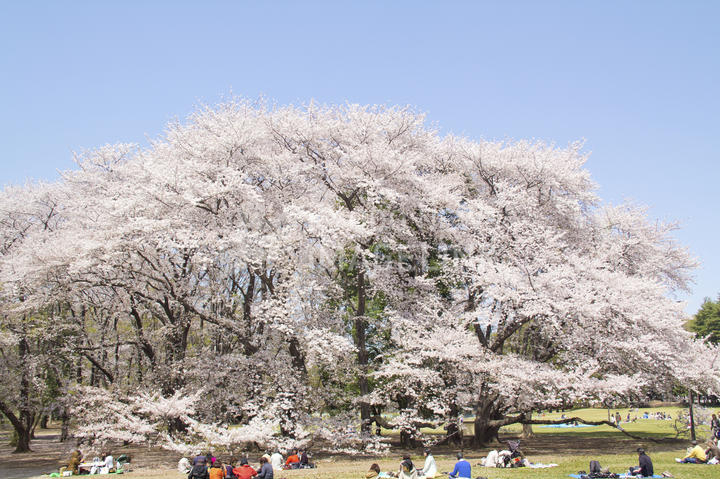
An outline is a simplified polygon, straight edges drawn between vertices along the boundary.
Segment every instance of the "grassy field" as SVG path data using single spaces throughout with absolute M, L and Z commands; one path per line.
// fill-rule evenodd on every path
M 531 457 L 534 462 L 557 463 L 559 467 L 544 469 L 498 469 L 475 466 L 481 458 L 480 454 L 467 453 L 466 456 L 473 466 L 473 477 L 481 476 L 490 479 L 511 479 L 515 478 L 542 479 L 559 479 L 582 470 L 587 471 L 590 459 L 598 460 L 603 467 L 609 467 L 612 472 L 621 473 L 627 471 L 629 465 L 637 465 L 637 454 L 598 455 L 583 457 L 569 456 L 562 453 Z M 319 461 L 317 469 L 308 470 L 286 471 L 275 475 L 275 479 L 361 479 L 372 463 L 377 462 L 383 471 L 397 471 L 400 459 L 385 457 L 370 459 L 327 459 Z M 655 453 L 649 450 L 657 474 L 669 470 L 677 479 L 716 479 L 720 477 L 720 466 L 679 464 L 673 460 L 683 451 Z M 172 470 L 142 470 L 128 473 L 122 476 L 128 479 L 185 479 L 184 475 Z M 440 471 L 446 472 L 451 470 L 455 461 L 453 456 L 435 456 Z M 422 463 L 420 456 L 416 456 L 414 461 Z
M 559 466 L 547 469 L 498 469 L 481 467 L 477 463 L 492 449 L 501 449 L 506 445 L 496 443 L 480 450 L 466 450 L 465 455 L 473 466 L 473 477 L 481 476 L 490 479 L 528 478 L 533 479 L 567 478 L 568 474 L 583 470 L 588 471 L 589 460 L 598 460 L 603 467 L 609 467 L 612 472 L 621 473 L 626 472 L 629 466 L 637 464 L 636 448 L 642 446 L 647 450 L 653 461 L 656 473 L 668 471 L 679 479 L 720 479 L 720 466 L 677 464 L 673 458 L 683 456 L 688 443 L 686 439 L 655 441 L 650 438 L 666 438 L 675 436 L 673 425 L 681 409 L 667 407 L 630 410 L 631 418 L 640 418 L 645 411 L 652 412 L 661 411 L 672 416 L 674 420 L 639 419 L 635 422 L 622 423 L 623 427 L 632 433 L 650 439 L 641 441 L 629 438 L 615 429 L 605 426 L 578 428 L 546 428 L 534 426 L 536 437 L 523 441 L 522 448 L 532 462 L 555 463 Z M 275 479 L 361 479 L 372 463 L 377 462 L 383 471 L 396 471 L 403 453 L 410 453 L 415 463 L 421 465 L 423 460 L 420 450 L 407 451 L 395 451 L 391 456 L 381 457 L 316 456 L 317 469 L 308 470 L 284 471 L 275 475 Z M 157 468 L 141 467 L 148 464 L 137 464 L 136 469 L 122 476 L 102 476 L 107 477 L 124 477 L 128 479 L 182 479 L 186 477 L 171 467 L 171 461 L 177 461 L 172 457 L 166 457 Z M 435 455 L 439 471 L 450 471 L 455 461 L 454 449 L 446 447 L 437 449 Z M 607 410 L 593 409 L 580 409 L 563 413 L 568 417 L 577 416 L 587 420 L 607 419 Z M 501 439 L 505 440 L 519 434 L 522 426 L 516 425 L 501 430 Z M 562 413 L 534 415 L 536 419 L 559 419 Z M 701 425 L 698 429 L 698 439 L 704 439 L 708 428 Z M 624 421 L 628 413 L 627 409 L 613 409 L 611 413 L 620 412 Z M 472 419 L 465 421 L 465 430 L 468 435 L 472 430 Z M 438 433 L 442 431 L 425 431 Z

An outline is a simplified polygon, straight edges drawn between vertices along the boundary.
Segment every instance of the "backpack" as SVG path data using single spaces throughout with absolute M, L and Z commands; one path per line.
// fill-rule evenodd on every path
M 233 467 L 230 465 L 226 465 L 225 468 L 225 478 L 228 479 L 234 479 L 237 477 L 234 473 L 233 471 Z
M 207 467 L 203 465 L 197 465 L 192 467 L 192 469 L 189 475 L 188 474 L 188 479 L 204 479 L 208 477 Z
M 592 474 L 596 474 L 601 472 L 601 468 L 599 462 L 595 460 L 591 460 L 589 464 L 589 473 Z

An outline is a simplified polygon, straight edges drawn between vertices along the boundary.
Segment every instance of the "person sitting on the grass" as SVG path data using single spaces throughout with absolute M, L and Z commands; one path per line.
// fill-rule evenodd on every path
M 210 467 L 208 472 L 209 474 L 209 479 L 225 479 L 225 470 L 220 461 L 216 459 Z
M 720 461 L 720 449 L 711 439 L 706 443 L 707 447 L 705 451 L 707 462 L 713 461 L 714 463 L 718 463 L 715 461 Z
M 314 468 L 314 464 L 310 463 L 307 451 L 304 450 L 300 450 L 298 456 L 299 454 L 300 460 L 299 467 L 304 469 L 309 468 Z
M 269 462 L 270 458 L 267 454 L 260 457 L 260 462 L 261 468 L 257 475 L 257 479 L 273 479 L 274 476 L 273 467 Z
M 463 458 L 463 452 L 458 452 L 457 457 L 458 461 L 457 461 L 453 470 L 449 475 L 449 477 L 453 478 L 457 478 L 472 479 L 471 466 L 469 462 Z
M 198 464 L 194 465 L 188 475 L 188 479 L 209 479 L 209 475 L 207 467 L 204 462 L 203 464 Z
M 497 450 L 488 451 L 488 455 L 483 459 L 482 459 L 480 464 L 486 467 L 490 467 L 492 468 L 499 467 L 498 465 L 499 455 Z
M 692 441 L 693 446 L 690 450 L 688 454 L 681 460 L 677 460 L 677 462 L 686 463 L 693 463 L 697 464 L 700 463 L 704 463 L 707 461 L 707 457 L 705 451 L 702 447 L 698 445 L 697 441 Z
M 184 457 L 178 461 L 178 465 L 177 467 L 179 472 L 184 474 L 188 474 L 192 468 L 192 466 L 188 458 Z
M 82 454 L 79 450 L 75 450 L 71 455 L 70 459 L 68 463 L 67 470 L 71 471 L 73 475 L 77 475 L 79 473 L 78 468 L 79 465 L 82 461 Z
M 234 469 L 233 464 L 236 463 L 236 459 L 233 457 L 231 458 L 230 458 L 229 462 L 223 465 L 223 467 L 225 471 L 225 478 L 228 479 L 237 479 L 235 472 L 234 474 Z
M 646 477 L 651 477 L 654 475 L 654 471 L 652 462 L 649 456 L 645 452 L 643 448 L 638 448 L 637 451 L 639 455 L 639 466 L 630 468 L 629 473 L 630 475 Z
M 280 453 L 280 452 L 276 450 L 269 458 L 269 462 L 274 470 L 282 470 L 283 466 L 283 457 Z
M 420 471 L 420 476 L 428 479 L 433 478 L 437 475 L 437 468 L 436 463 L 430 449 L 426 448 L 424 451 L 425 459 L 424 465 L 422 471 Z
M 238 479 L 250 479 L 258 474 L 257 471 L 248 464 L 248 460 L 245 458 L 241 458 L 239 467 L 234 468 L 233 472 Z
M 297 449 L 293 449 L 291 453 L 287 458 L 284 465 L 283 469 L 296 469 L 298 468 L 300 463 L 300 459 L 297 453 Z
M 365 479 L 374 479 L 378 478 L 381 472 L 380 469 L 379 465 L 377 463 L 373 463 L 370 467 L 368 471 L 365 476 Z
M 400 467 L 398 474 L 398 479 L 418 479 L 418 473 L 416 469 L 409 456 L 403 456 L 403 461 L 401 462 Z
M 113 456 L 111 455 L 109 451 L 107 451 L 105 455 L 103 467 L 106 468 L 108 473 L 115 472 L 115 464 Z
M 207 459 L 205 455 L 203 455 L 199 452 L 198 452 L 193 460 L 193 466 L 198 465 L 207 465 Z

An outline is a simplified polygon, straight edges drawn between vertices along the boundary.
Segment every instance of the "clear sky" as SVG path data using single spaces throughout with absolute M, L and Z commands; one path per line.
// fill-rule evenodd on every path
M 409 104 L 426 113 L 442 130 L 478 139 L 542 139 L 562 145 L 581 138 L 592 155 L 587 165 L 605 201 L 616 203 L 628 198 L 649 206 L 652 217 L 682 222 L 677 236 L 702 262 L 692 296 L 687 296 L 688 312 L 695 313 L 704 296 L 716 297 L 720 290 L 718 182 L 720 178 L 720 2 L 714 1 L 410 1 L 247 2 L 239 1 L 0 1 L 0 185 L 57 177 L 57 171 L 73 167 L 71 152 L 115 142 L 143 142 L 160 134 L 169 120 L 186 117 L 199 103 L 214 103 L 231 94 L 255 98 L 262 95 L 279 103 L 304 103 L 312 99 L 324 103 Z

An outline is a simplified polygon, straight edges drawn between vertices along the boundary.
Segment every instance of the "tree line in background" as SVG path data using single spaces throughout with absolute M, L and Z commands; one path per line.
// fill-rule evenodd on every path
M 651 221 L 642 207 L 602 205 L 586 169 L 580 143 L 561 148 L 534 142 L 478 142 L 435 132 L 412 110 L 388 107 L 273 107 L 239 99 L 194 113 L 185 124 L 173 124 L 146 148 L 121 143 L 77 155 L 78 169 L 63 173 L 59 181 L 6 187 L 0 195 L 0 409 L 16 430 L 18 451 L 28 450 L 33 429 L 48 414 L 62 422 L 64 432 L 92 445 L 112 441 L 158 445 L 184 452 L 197 448 L 280 448 L 311 443 L 331 450 L 380 450 L 387 445 L 375 428 L 398 429 L 404 445 L 425 440 L 419 428 L 452 424 L 465 409 L 475 414 L 474 443 L 491 441 L 503 425 L 532 422 L 532 411 L 569 405 L 639 400 L 682 385 L 706 394 L 718 393 L 718 349 L 682 328 L 686 316 L 671 294 L 687 289 L 695 262 L 671 236 L 674 225 Z

